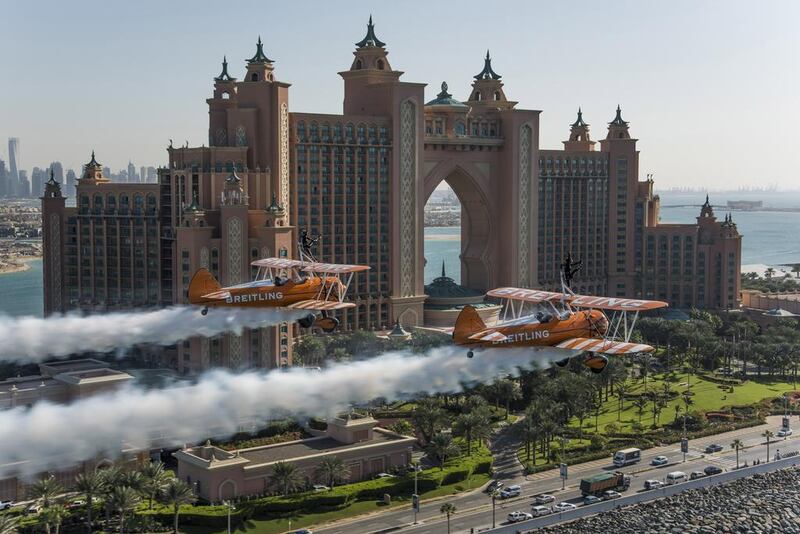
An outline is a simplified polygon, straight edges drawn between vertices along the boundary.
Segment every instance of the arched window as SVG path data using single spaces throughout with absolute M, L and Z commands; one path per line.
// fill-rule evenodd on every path
M 454 131 L 456 135 L 465 135 L 466 133 L 466 129 L 465 125 L 463 121 L 457 121 L 455 124 Z
M 268 75 L 268 79 L 270 82 L 273 81 L 273 74 L 271 73 Z
M 377 66 L 378 70 L 384 70 L 385 66 L 385 64 L 383 60 L 382 59 L 378 59 L 377 62 Z
M 476 91 L 475 95 L 475 99 L 478 101 L 480 101 L 482 100 L 482 96 L 480 91 Z
M 258 81 L 258 74 L 256 73 L 252 73 L 251 76 L 251 81 L 256 82 L 254 81 Z
M 121 194 L 120 197 L 120 208 L 122 209 L 126 209 L 126 211 L 129 207 L 129 198 L 127 194 Z
M 501 99 L 500 97 L 500 93 L 499 91 L 495 91 L 494 95 L 494 99 L 495 101 L 499 101 Z
M 361 59 L 357 59 L 355 65 L 355 69 L 358 70 L 362 69 L 362 63 Z
M 116 207 L 116 198 L 112 195 L 108 195 L 107 197 L 106 204 L 107 202 L 107 207 L 111 209 L 115 209 Z
M 230 95 L 229 92 L 223 92 L 221 96 L 221 97 L 223 100 L 227 100 L 230 99 Z
M 103 199 L 102 195 L 99 195 L 99 194 L 94 196 L 94 207 L 97 208 L 102 208 L 103 206 Z
M 305 122 L 301 121 L 297 123 L 297 136 L 299 141 L 304 142 L 306 139 L 306 131 Z

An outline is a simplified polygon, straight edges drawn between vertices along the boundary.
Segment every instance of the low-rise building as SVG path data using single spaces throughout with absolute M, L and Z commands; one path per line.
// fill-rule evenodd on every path
M 217 447 L 208 442 L 204 445 L 189 447 L 173 453 L 178 462 L 178 476 L 194 487 L 200 497 L 211 502 L 217 502 L 236 497 L 269 493 L 278 489 L 270 486 L 269 478 L 276 463 L 285 462 L 295 465 L 306 479 L 307 485 L 313 484 L 316 478 L 315 471 L 322 459 L 335 456 L 341 459 L 349 470 L 348 483 L 373 477 L 394 467 L 405 466 L 411 462 L 411 449 L 416 442 L 415 438 L 401 435 L 376 426 L 378 422 L 371 417 L 335 417 L 329 421 L 326 431 L 322 435 L 301 440 L 230 451 Z

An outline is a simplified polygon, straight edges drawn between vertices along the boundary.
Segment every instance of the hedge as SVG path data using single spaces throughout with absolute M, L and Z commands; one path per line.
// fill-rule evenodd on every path
M 470 474 L 470 470 L 459 470 L 446 473 L 442 478 L 441 485 L 448 485 L 457 483 L 467 479 Z
M 484 461 L 477 464 L 473 469 L 473 474 L 490 474 L 491 472 L 493 463 L 491 459 L 488 461 Z

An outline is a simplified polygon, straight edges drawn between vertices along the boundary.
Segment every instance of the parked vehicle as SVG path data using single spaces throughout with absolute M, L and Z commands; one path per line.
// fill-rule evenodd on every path
M 668 458 L 665 456 L 661 455 L 656 457 L 651 460 L 651 465 L 655 466 L 659 466 L 666 465 L 668 462 Z
M 671 485 L 685 482 L 689 479 L 686 473 L 681 471 L 675 471 L 669 473 L 666 478 L 666 485 Z
M 535 504 L 547 504 L 553 502 L 557 499 L 553 495 L 547 494 L 541 494 L 534 497 L 533 502 Z
M 590 505 L 598 503 L 602 501 L 602 499 L 594 495 L 588 495 L 583 498 L 583 504 L 586 505 Z
M 661 481 L 653 479 L 649 479 L 651 480 L 646 480 L 644 484 L 644 489 L 647 490 L 659 489 L 659 488 L 663 487 L 663 483 Z
M 708 453 L 713 453 L 722 451 L 723 449 L 722 445 L 716 444 L 715 443 L 709 445 L 705 448 L 705 452 Z
M 630 476 L 619 471 L 614 473 L 603 473 L 587 478 L 581 480 L 580 484 L 580 488 L 583 496 L 590 495 L 600 495 L 607 490 L 618 490 L 623 491 L 628 489 L 630 484 Z
M 531 512 L 534 517 L 538 517 L 551 514 L 552 512 L 552 508 L 540 505 L 533 505 L 531 508 Z
M 562 502 L 557 504 L 552 507 L 554 513 L 566 512 L 577 509 L 576 505 L 568 502 Z
M 777 437 L 787 437 L 792 435 L 792 429 L 788 428 L 782 428 L 776 433 Z
M 516 523 L 516 522 L 528 520 L 533 518 L 533 514 L 519 511 L 515 511 L 508 514 L 508 522 L 511 523 Z
M 5 501 L 1 500 L 0 501 L 0 510 L 5 510 L 9 509 L 14 506 L 14 502 L 10 500 Z
M 708 466 L 704 469 L 704 473 L 709 476 L 718 474 L 724 471 L 723 470 L 723 469 L 719 467 L 714 465 L 709 465 L 711 466 Z
M 521 486 L 517 485 L 513 485 L 507 487 L 500 491 L 500 498 L 505 499 L 515 497 L 521 495 Z
M 324 485 L 317 484 L 312 486 L 312 490 L 315 492 L 320 492 L 327 491 L 330 489 L 329 487 Z
M 608 490 L 603 493 L 603 495 L 602 499 L 605 500 L 610 500 L 617 499 L 621 497 L 621 495 L 619 492 L 612 490 Z
M 690 474 L 690 480 L 694 480 L 706 476 L 705 472 L 703 471 L 692 471 Z
M 637 448 L 628 448 L 616 452 L 613 457 L 613 466 L 620 467 L 633 464 L 639 462 L 641 458 L 641 449 Z

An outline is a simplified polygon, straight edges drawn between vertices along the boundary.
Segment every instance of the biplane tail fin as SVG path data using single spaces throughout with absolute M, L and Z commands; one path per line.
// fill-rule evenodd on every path
M 188 299 L 191 304 L 203 304 L 209 300 L 203 296 L 223 289 L 220 284 L 210 272 L 208 269 L 200 268 L 194 274 L 190 282 L 188 290 Z
M 474 307 L 470 305 L 466 305 L 458 315 L 453 332 L 453 338 L 455 343 L 466 342 L 471 334 L 485 329 L 486 325 Z

